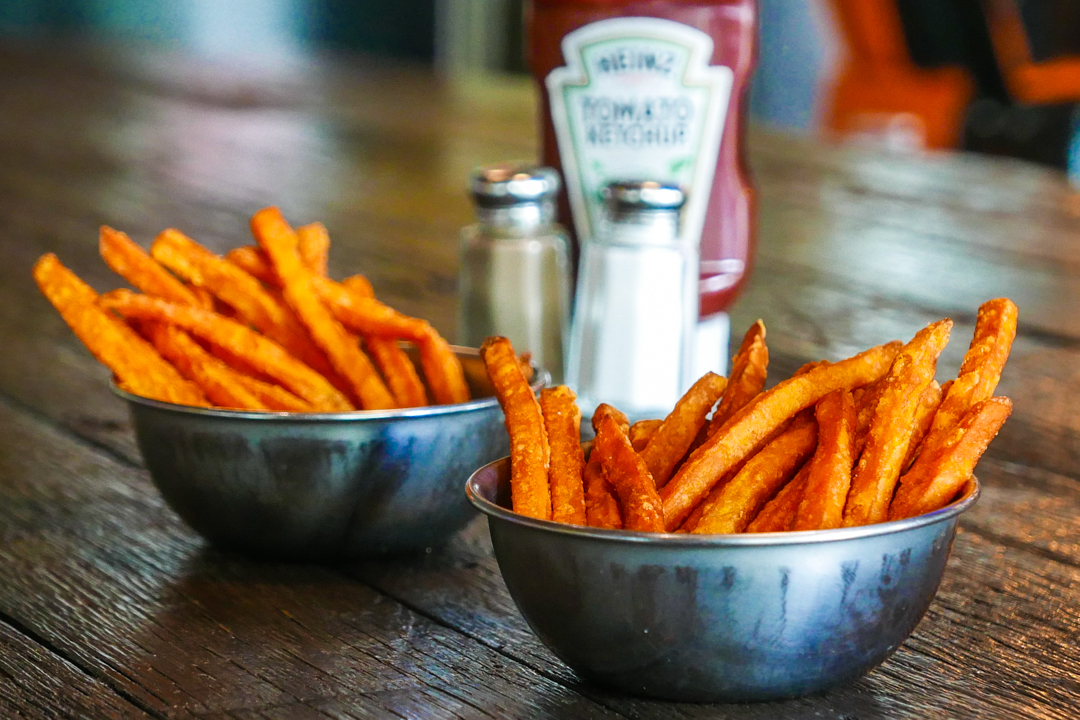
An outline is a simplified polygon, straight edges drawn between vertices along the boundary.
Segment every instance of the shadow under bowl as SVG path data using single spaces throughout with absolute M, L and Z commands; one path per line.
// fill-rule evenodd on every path
M 509 452 L 509 443 L 503 424 L 503 415 L 476 350 L 455 348 L 475 399 L 465 403 L 398 410 L 337 413 L 279 413 L 197 408 L 150 400 L 113 388 L 128 404 L 137 443 L 154 483 L 170 507 L 190 526 L 217 546 L 274 559 L 332 561 L 416 551 L 443 543 L 474 515 L 461 492 L 461 480 L 477 467 Z M 537 371 L 534 386 L 543 386 L 547 375 Z
M 586 528 L 527 518 L 510 511 L 510 461 L 506 457 L 477 470 L 467 483 L 467 496 L 487 516 L 495 555 L 511 597 L 540 640 L 584 679 L 630 694 L 679 701 L 712 702 L 768 701 L 818 693 L 861 677 L 883 661 L 910 635 L 936 594 L 951 548 L 959 515 L 979 498 L 978 480 L 971 478 L 958 499 L 943 509 L 914 518 L 861 527 L 819 531 L 726 535 L 659 534 Z

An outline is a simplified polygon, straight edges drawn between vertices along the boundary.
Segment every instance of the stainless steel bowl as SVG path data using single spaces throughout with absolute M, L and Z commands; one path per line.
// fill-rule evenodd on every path
M 506 457 L 477 470 L 466 484 L 469 500 L 488 517 L 495 556 L 512 598 L 536 634 L 556 655 L 586 680 L 636 695 L 683 701 L 767 701 L 816 693 L 860 677 L 885 660 L 913 630 L 931 602 L 943 574 L 960 513 L 973 505 L 980 491 L 973 477 L 958 500 L 941 510 L 912 519 L 856 528 L 806 532 L 728 535 L 653 534 L 577 527 L 526 518 L 510 511 L 509 462 Z
M 165 500 L 190 526 L 215 544 L 269 557 L 285 559 L 336 560 L 418 550 L 440 544 L 469 520 L 473 513 L 460 491 L 460 481 L 477 467 L 509 452 L 502 413 L 476 350 L 456 348 L 475 400 L 466 403 L 400 410 L 321 414 L 254 412 L 196 408 L 150 400 L 113 388 L 128 404 L 138 446 L 152 478 Z M 536 373 L 536 388 L 545 384 L 546 373 Z

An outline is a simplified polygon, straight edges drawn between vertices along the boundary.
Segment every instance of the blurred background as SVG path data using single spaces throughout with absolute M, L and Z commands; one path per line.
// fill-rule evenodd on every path
M 1066 170 L 1080 186 L 1080 4 L 1074 0 L 760 0 L 760 61 L 752 90 L 751 110 L 757 121 L 792 131 L 815 134 L 840 142 L 874 143 L 901 151 L 961 149 L 1024 159 Z M 350 52 L 436 65 L 447 73 L 490 72 L 523 73 L 522 0 L 163 0 L 0 0 L 0 40 L 17 42 L 19 38 L 75 37 L 160 45 L 248 63 L 290 63 L 312 52 Z

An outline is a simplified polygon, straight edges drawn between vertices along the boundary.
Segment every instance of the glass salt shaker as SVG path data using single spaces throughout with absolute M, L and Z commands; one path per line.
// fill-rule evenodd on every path
M 633 419 L 663 418 L 693 381 L 695 338 L 699 309 L 697 244 L 680 235 L 680 211 L 687 197 L 678 186 L 647 182 L 614 182 L 604 187 L 605 219 L 597 233 L 583 242 L 567 363 L 568 384 L 576 390 L 582 413 L 590 416 L 599 403 L 610 403 Z
M 569 241 L 565 229 L 555 222 L 555 197 L 560 185 L 558 173 L 550 168 L 502 165 L 481 169 L 471 179 L 470 189 L 475 202 L 477 223 L 462 229 L 459 284 L 459 343 L 477 348 L 488 335 L 508 336 L 518 352 L 531 352 L 533 362 L 550 373 L 554 383 L 563 381 L 565 339 L 569 327 L 570 291 Z

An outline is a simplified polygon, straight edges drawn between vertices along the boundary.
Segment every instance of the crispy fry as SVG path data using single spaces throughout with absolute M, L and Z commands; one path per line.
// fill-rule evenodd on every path
M 848 498 L 844 510 L 844 527 L 850 527 L 886 521 L 890 504 L 910 443 L 915 415 L 923 393 L 933 380 L 938 357 L 948 341 L 952 320 L 945 319 L 931 324 L 919 332 L 901 351 L 887 375 L 868 430 L 867 442 L 853 474 Z
M 426 321 L 410 317 L 396 311 L 373 298 L 363 296 L 351 291 L 341 284 L 328 279 L 316 276 L 312 280 L 314 288 L 322 300 L 343 325 L 360 334 L 391 337 L 421 343 L 434 331 Z
M 342 283 L 347 289 L 364 297 L 375 298 L 375 293 L 372 284 L 365 275 L 355 274 L 344 279 Z
M 603 470 L 600 464 L 599 456 L 591 454 L 583 474 L 587 521 L 590 527 L 609 529 L 623 529 L 623 523 L 617 501 L 603 474 Z
M 683 459 L 699 431 L 706 423 L 708 414 L 728 385 L 726 379 L 709 371 L 697 381 L 680 399 L 641 453 L 643 459 L 659 489 L 667 483 L 678 463 Z
M 187 380 L 148 343 L 124 323 L 99 306 L 96 292 L 60 263 L 56 256 L 50 253 L 39 258 L 33 269 L 33 275 L 41 291 L 60 313 L 64 320 L 93 355 L 114 373 L 120 386 L 135 394 L 152 399 L 188 405 L 207 406 L 207 401 L 197 386 Z
M 768 357 L 768 349 L 765 343 L 766 330 L 763 322 L 759 319 L 748 330 L 736 355 L 733 359 L 729 380 L 707 430 L 707 435 L 712 436 L 739 410 L 763 390 L 767 375 Z
M 788 429 L 748 460 L 736 476 L 726 484 L 710 506 L 704 508 L 700 519 L 691 532 L 697 534 L 741 533 L 762 508 L 795 473 L 813 452 L 817 442 L 817 423 L 808 409 L 800 413 Z
M 162 297 L 173 302 L 191 305 L 201 305 L 200 298 L 126 235 L 107 226 L 101 226 L 99 236 L 99 252 L 109 267 L 136 288 L 145 293 Z
M 398 341 L 389 338 L 369 337 L 364 340 L 364 345 L 386 382 L 397 406 L 402 408 L 421 407 L 429 405 L 424 385 L 407 353 L 399 346 Z
M 330 244 L 330 239 L 326 227 L 317 222 L 300 227 L 296 230 L 298 245 L 298 251 L 301 258 L 307 268 L 316 275 L 326 277 L 328 272 L 328 256 Z
M 664 419 L 650 419 L 648 420 L 641 420 L 630 425 L 628 432 L 632 445 L 636 451 L 640 453 L 663 424 Z
M 238 318 L 258 329 L 303 362 L 325 376 L 333 375 L 333 371 L 325 356 L 313 343 L 292 311 L 264 289 L 258 280 L 238 267 L 213 253 L 175 229 L 167 229 L 158 235 L 151 247 L 152 257 L 186 280 L 207 290 L 236 311 Z
M 326 355 L 334 369 L 348 381 L 354 394 L 361 402 L 364 409 L 390 409 L 396 406 L 394 399 L 371 363 L 342 325 L 325 307 L 312 287 L 312 274 L 304 265 L 298 253 L 296 235 L 276 208 L 265 208 L 254 215 L 251 220 L 252 231 L 261 248 L 266 252 L 283 284 L 284 297 L 316 344 Z
M 972 372 L 980 372 L 980 382 L 973 392 L 971 398 L 973 404 L 989 399 L 993 395 L 1010 352 L 1017 328 L 1018 310 L 1015 304 L 1007 298 L 998 298 L 983 303 L 979 308 L 974 335 L 958 374 L 963 375 Z
M 850 486 L 854 461 L 854 434 L 856 422 L 855 405 L 850 392 L 839 390 L 831 393 L 818 402 L 815 408 L 815 415 L 818 425 L 818 446 L 809 464 L 807 483 L 792 530 L 812 530 L 838 528 L 842 525 L 844 509 Z
M 902 465 L 903 471 L 907 470 L 917 455 L 923 441 L 930 429 L 933 418 L 943 398 L 943 388 L 934 380 L 925 390 L 916 409 L 911 438 L 905 458 Z
M 795 520 L 798 508 L 804 496 L 809 476 L 810 463 L 806 463 L 799 471 L 759 513 L 758 515 L 746 528 L 746 533 L 780 532 L 790 530 Z
M 418 342 L 421 363 L 428 386 L 436 403 L 441 404 L 449 404 L 465 402 L 470 399 L 470 391 L 464 376 L 464 372 L 460 361 L 446 340 L 428 325 L 428 334 Z
M 900 347 L 899 341 L 872 348 L 851 358 L 827 366 L 819 367 L 784 381 L 763 393 L 741 410 L 703 445 L 691 455 L 661 492 L 664 503 L 665 520 L 669 529 L 677 528 L 697 504 L 707 496 L 712 486 L 730 470 L 753 452 L 778 428 L 800 411 L 812 405 L 833 390 L 859 387 L 873 381 L 886 372 Z
M 265 254 L 259 247 L 247 245 L 235 248 L 227 252 L 224 259 L 232 263 L 267 285 L 280 287 L 280 280 Z
M 575 401 L 576 395 L 566 385 L 542 390 L 539 399 L 550 449 L 549 483 L 551 492 L 552 520 L 575 525 L 587 525 L 583 480 L 585 462 L 580 440 L 580 429 L 581 413 Z
M 1017 317 L 1017 307 L 1005 297 L 985 302 L 980 306 L 973 337 L 960 369 L 959 375 L 949 386 L 935 415 L 931 427 L 920 451 L 933 453 L 950 436 L 949 432 L 972 406 L 991 397 L 996 387 L 1016 333 Z
M 902 479 L 889 513 L 890 520 L 915 516 L 938 509 L 953 499 L 971 475 L 983 452 L 1011 413 L 1013 403 L 1006 397 L 994 397 L 974 405 L 950 432 L 948 438 L 940 442 L 932 453 L 922 453 L 912 468 Z
M 587 512 L 590 526 L 599 527 L 623 528 L 625 517 L 622 513 L 612 485 L 607 479 L 600 464 L 600 456 L 593 452 L 585 469 L 585 481 Z M 606 403 L 601 403 L 594 411 L 591 421 L 594 432 L 598 433 L 601 422 L 605 417 L 611 417 L 622 428 L 628 432 L 629 421 L 626 415 L 616 408 Z
M 173 326 L 163 323 L 148 323 L 148 333 L 156 349 L 186 377 L 196 383 L 214 405 L 226 408 L 250 410 L 265 410 L 270 409 L 236 379 L 239 373 L 208 353 L 185 332 Z
M 436 404 L 450 404 L 468 401 L 470 393 L 460 361 L 448 343 L 427 322 L 406 316 L 371 298 L 364 297 L 328 279 L 316 277 L 313 284 L 320 296 L 338 319 L 348 328 L 363 335 L 385 336 L 413 341 L 417 344 L 426 380 Z
M 376 336 L 367 336 L 364 341 L 366 347 L 387 383 L 399 407 L 420 407 L 428 404 L 425 387 L 407 354 L 394 339 Z M 370 283 L 361 275 L 355 275 L 346 279 L 347 286 L 354 292 L 364 297 L 374 298 L 374 290 Z
M 352 410 L 353 406 L 328 380 L 291 355 L 279 345 L 242 324 L 209 311 L 168 302 L 160 299 L 121 289 L 103 295 L 99 302 L 127 317 L 161 321 L 176 325 L 217 346 L 224 347 L 247 362 L 257 371 L 270 377 L 312 405 L 315 410 L 331 412 Z
M 184 286 L 196 297 L 196 306 L 209 310 L 214 310 L 215 306 L 215 298 L 210 292 L 202 288 L 189 283 L 184 283 Z
M 546 520 L 551 519 L 552 504 L 549 482 L 550 450 L 541 410 L 532 390 L 522 375 L 511 342 L 503 337 L 488 337 L 481 346 L 480 353 L 505 416 L 505 422 L 511 443 L 511 482 L 513 510 L 527 516 Z
M 638 531 L 663 532 L 665 528 L 662 503 L 656 492 L 654 483 L 643 460 L 633 449 L 625 430 L 611 414 L 605 414 L 599 424 L 599 428 L 593 447 L 593 453 L 598 455 L 605 478 L 616 492 L 625 529 Z
M 591 419 L 591 423 L 596 433 L 599 433 L 599 429 L 602 422 L 605 417 L 611 417 L 624 432 L 628 433 L 630 425 L 628 417 L 623 412 L 612 406 L 606 403 L 601 403 L 595 410 Z
M 236 371 L 233 380 L 237 383 L 242 385 L 264 405 L 268 410 L 288 412 L 313 412 L 312 406 L 282 387 L 245 374 L 241 371 Z

